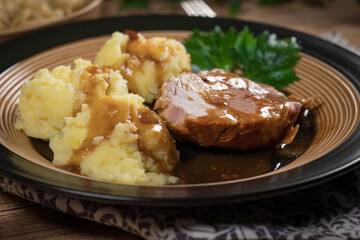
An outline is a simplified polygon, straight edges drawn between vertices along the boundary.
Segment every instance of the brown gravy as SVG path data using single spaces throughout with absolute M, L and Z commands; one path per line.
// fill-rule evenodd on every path
M 172 174 L 180 178 L 180 183 L 186 184 L 205 183 L 218 182 L 230 180 L 241 179 L 252 177 L 274 171 L 290 163 L 303 154 L 312 142 L 315 132 L 315 121 L 310 111 L 306 110 L 299 117 L 300 129 L 293 142 L 279 149 L 272 148 L 259 150 L 249 151 L 215 148 L 205 148 L 193 143 L 177 140 L 177 147 L 180 152 L 180 162 L 175 168 Z
M 168 174 L 171 168 L 168 164 L 175 165 L 178 161 L 178 154 L 164 123 L 155 112 L 144 106 L 135 105 L 125 100 L 117 100 L 105 94 L 106 86 L 105 80 L 96 78 L 95 74 L 108 73 L 109 69 L 92 66 L 85 69 L 81 76 L 80 90 L 85 95 L 84 104 L 87 104 L 90 111 L 90 118 L 87 127 L 88 129 L 86 137 L 78 149 L 74 150 L 68 164 L 60 168 L 76 173 L 80 173 L 80 165 L 86 155 L 92 152 L 101 141 L 109 139 L 115 128 L 118 123 L 134 123 L 137 129 L 136 132 L 139 136 L 138 142 L 138 146 L 141 152 L 146 156 L 152 158 L 153 162 L 162 173 Z M 164 152 L 168 158 L 166 163 L 153 153 L 156 152 Z M 158 143 L 154 145 L 152 139 L 159 139 Z M 97 143 L 93 142 L 96 137 L 100 141 Z
M 164 52 L 166 47 L 161 47 L 149 41 L 144 40 L 141 36 L 141 34 L 131 30 L 124 31 L 129 37 L 130 41 L 129 42 L 124 50 L 125 52 L 130 54 L 130 58 L 126 62 L 120 69 L 121 74 L 128 80 L 128 87 L 131 92 L 139 92 L 139 87 L 138 89 L 135 73 L 143 72 L 143 64 L 145 61 L 149 61 L 153 62 L 156 69 L 155 73 L 156 85 L 159 86 L 163 83 L 164 67 L 163 69 L 164 62 L 157 60 L 152 56 L 158 52 Z
M 179 156 L 174 143 L 170 134 L 167 129 L 165 124 L 155 112 L 146 107 L 140 107 L 142 108 L 132 111 L 131 119 L 138 128 L 138 132 L 139 137 L 138 146 L 140 151 L 146 156 L 152 158 L 160 171 L 165 174 L 169 174 L 172 168 L 179 160 Z M 168 158 L 165 162 L 160 156 L 155 155 L 159 152 L 165 153 Z M 154 139 L 156 139 L 156 144 L 154 144 Z
M 267 149 L 251 151 L 240 151 L 216 148 L 207 148 L 201 147 L 196 144 L 177 140 L 176 144 L 180 154 L 180 161 L 171 174 L 180 177 L 180 183 L 186 184 L 205 183 L 218 182 L 237 179 L 241 179 L 255 176 L 274 171 L 294 161 L 306 151 L 313 139 L 316 127 L 313 115 L 310 111 L 306 111 L 299 116 L 300 129 L 293 142 L 281 149 Z M 47 142 L 38 139 L 30 138 L 31 142 L 37 151 L 44 157 L 51 162 L 53 158 L 53 154 Z
M 101 137 L 105 140 L 109 138 L 118 122 L 125 123 L 126 121 L 130 121 L 129 110 L 129 106 L 126 104 L 121 104 L 110 97 L 105 96 L 106 87 L 104 81 L 97 79 L 94 74 L 109 73 L 109 69 L 105 68 L 101 68 L 94 66 L 90 66 L 85 69 L 81 76 L 81 82 L 80 89 L 85 95 L 84 103 L 88 105 L 91 113 L 88 125 L 88 132 L 85 139 L 78 149 L 73 152 L 69 165 L 64 167 L 76 172 L 79 172 L 79 166 L 85 156 L 94 150 L 96 146 L 93 142 L 94 137 Z

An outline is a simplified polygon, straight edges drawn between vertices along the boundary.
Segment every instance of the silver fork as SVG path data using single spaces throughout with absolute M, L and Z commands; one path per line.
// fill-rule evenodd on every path
M 188 16 L 205 17 L 213 18 L 217 16 L 215 12 L 202 0 L 182 0 L 180 4 L 181 6 Z

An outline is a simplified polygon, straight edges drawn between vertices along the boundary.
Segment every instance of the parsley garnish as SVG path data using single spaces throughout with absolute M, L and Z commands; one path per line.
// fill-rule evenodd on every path
M 297 53 L 301 48 L 296 42 L 294 38 L 277 39 L 275 34 L 271 34 L 267 31 L 265 31 L 255 37 L 246 26 L 241 32 L 237 32 L 234 28 L 229 29 L 225 34 L 217 25 L 212 32 L 201 32 L 195 29 L 190 37 L 185 40 L 184 44 L 191 57 L 193 67 L 205 70 L 210 70 L 214 68 L 220 68 L 232 72 L 237 72 L 241 70 L 243 76 L 251 80 L 271 85 L 280 90 L 299 79 L 293 69 L 300 57 Z

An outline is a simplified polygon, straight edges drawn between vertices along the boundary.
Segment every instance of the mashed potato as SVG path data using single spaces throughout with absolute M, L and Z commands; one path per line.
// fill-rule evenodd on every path
M 21 90 L 16 127 L 32 137 L 50 140 L 49 144 L 54 153 L 54 165 L 91 177 L 98 179 L 129 184 L 158 185 L 177 183 L 178 179 L 169 174 L 180 158 L 174 143 L 164 123 L 155 112 L 143 105 L 144 99 L 138 95 L 128 93 L 127 83 L 119 72 L 105 67 L 100 67 L 82 59 L 76 59 L 73 70 L 68 66 L 59 66 L 50 71 L 46 69 L 40 70 L 31 81 L 26 81 Z
M 15 125 L 17 129 L 22 129 L 29 136 L 46 140 L 57 133 L 64 125 L 64 116 L 71 116 L 75 104 L 74 93 L 75 91 L 71 83 L 65 83 L 62 79 L 56 78 L 46 69 L 43 69 L 38 72 L 32 81 L 27 81 L 21 90 L 20 100 L 18 106 L 18 117 Z
M 120 95 L 128 92 L 126 82 L 119 72 L 108 69 L 104 72 L 97 72 L 91 73 L 87 72 L 92 68 L 97 66 L 91 64 L 91 62 L 80 59 L 74 60 L 75 66 L 74 70 L 67 66 L 59 66 L 50 71 L 46 69 L 42 69 L 35 75 L 34 79 L 26 81 L 21 90 L 18 108 L 18 117 L 15 125 L 17 129 L 23 130 L 28 136 L 48 140 L 62 129 L 65 123 L 64 117 L 73 116 L 76 112 L 80 111 L 82 105 L 84 101 L 84 92 L 81 86 L 81 82 L 90 75 L 97 79 L 98 83 L 95 87 L 99 92 L 103 91 L 108 95 Z
M 131 94 L 125 94 L 127 95 L 106 97 L 99 99 L 94 103 L 84 104 L 81 112 L 78 113 L 76 117 L 70 117 L 66 118 L 66 125 L 61 132 L 50 139 L 50 147 L 54 153 L 54 164 L 57 166 L 66 167 L 79 172 L 84 175 L 103 180 L 119 182 L 127 184 L 159 185 L 175 183 L 179 180 L 175 177 L 167 175 L 178 161 L 178 154 L 173 144 L 174 144 L 165 127 L 161 132 L 160 129 L 165 126 L 160 120 L 153 123 L 147 123 L 145 129 L 143 124 L 139 124 L 139 119 L 134 118 L 140 112 L 153 112 L 142 105 L 143 100 L 140 96 Z M 155 129 L 154 134 L 150 134 L 153 142 L 149 143 L 145 136 L 149 133 L 149 129 Z M 110 108 L 119 112 L 111 114 Z M 156 145 L 149 148 L 143 144 Z M 103 124 L 98 124 L 98 120 L 102 120 Z M 105 108 L 105 111 L 101 111 L 99 107 Z
M 157 95 L 160 88 L 164 80 L 173 76 L 178 76 L 183 73 L 191 71 L 190 61 L 190 57 L 183 45 L 179 42 L 175 40 L 162 37 L 155 37 L 146 39 L 139 33 L 128 31 L 125 34 L 117 32 L 113 33 L 112 38 L 106 42 L 97 55 L 95 63 L 101 66 L 120 70 L 122 75 L 128 80 L 128 87 L 131 92 L 139 94 L 145 99 L 147 103 L 152 103 Z
M 50 71 L 44 68 L 36 74 L 33 80 L 26 81 L 21 90 L 16 128 L 24 131 L 29 136 L 50 141 L 49 145 L 54 153 L 53 163 L 57 166 L 71 171 L 101 180 L 130 184 L 155 185 L 174 184 L 178 182 L 178 178 L 171 176 L 171 172 L 179 160 L 179 155 L 174 142 L 165 124 L 156 113 L 145 106 L 143 102 L 152 103 L 165 79 L 190 71 L 190 58 L 182 44 L 172 39 L 157 37 L 146 39 L 140 34 L 129 30 L 126 34 L 116 32 L 105 44 L 98 53 L 94 65 L 89 61 L 78 59 L 74 61 L 74 68 L 67 66 L 59 66 Z

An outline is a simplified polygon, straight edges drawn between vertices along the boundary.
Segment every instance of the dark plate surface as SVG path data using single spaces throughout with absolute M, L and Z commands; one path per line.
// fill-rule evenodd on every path
M 18 156 L 0 144 L 0 174 L 23 183 L 48 191 L 53 191 L 89 200 L 118 204 L 167 205 L 178 206 L 221 203 L 227 202 L 251 200 L 302 189 L 329 179 L 352 169 L 360 161 L 360 128 L 358 123 L 348 138 L 333 150 L 311 162 L 286 171 L 253 179 L 209 184 L 202 184 L 167 186 L 161 187 L 135 186 L 103 182 L 65 174 L 36 164 Z M 4 71 L 15 64 L 33 55 L 57 46 L 79 40 L 104 35 L 108 35 L 115 31 L 123 31 L 127 29 L 139 31 L 177 30 L 190 30 L 197 28 L 204 31 L 211 30 L 218 24 L 224 31 L 231 26 L 241 30 L 246 24 L 253 33 L 259 33 L 265 30 L 275 33 L 280 37 L 296 36 L 303 48 L 302 52 L 322 61 L 343 75 L 359 95 L 360 89 L 360 57 L 335 45 L 310 35 L 278 27 L 258 23 L 218 18 L 214 19 L 177 16 L 131 16 L 131 17 L 103 19 L 66 25 L 31 34 L 0 45 L 0 72 Z M 6 94 L 1 90 L 0 94 Z

